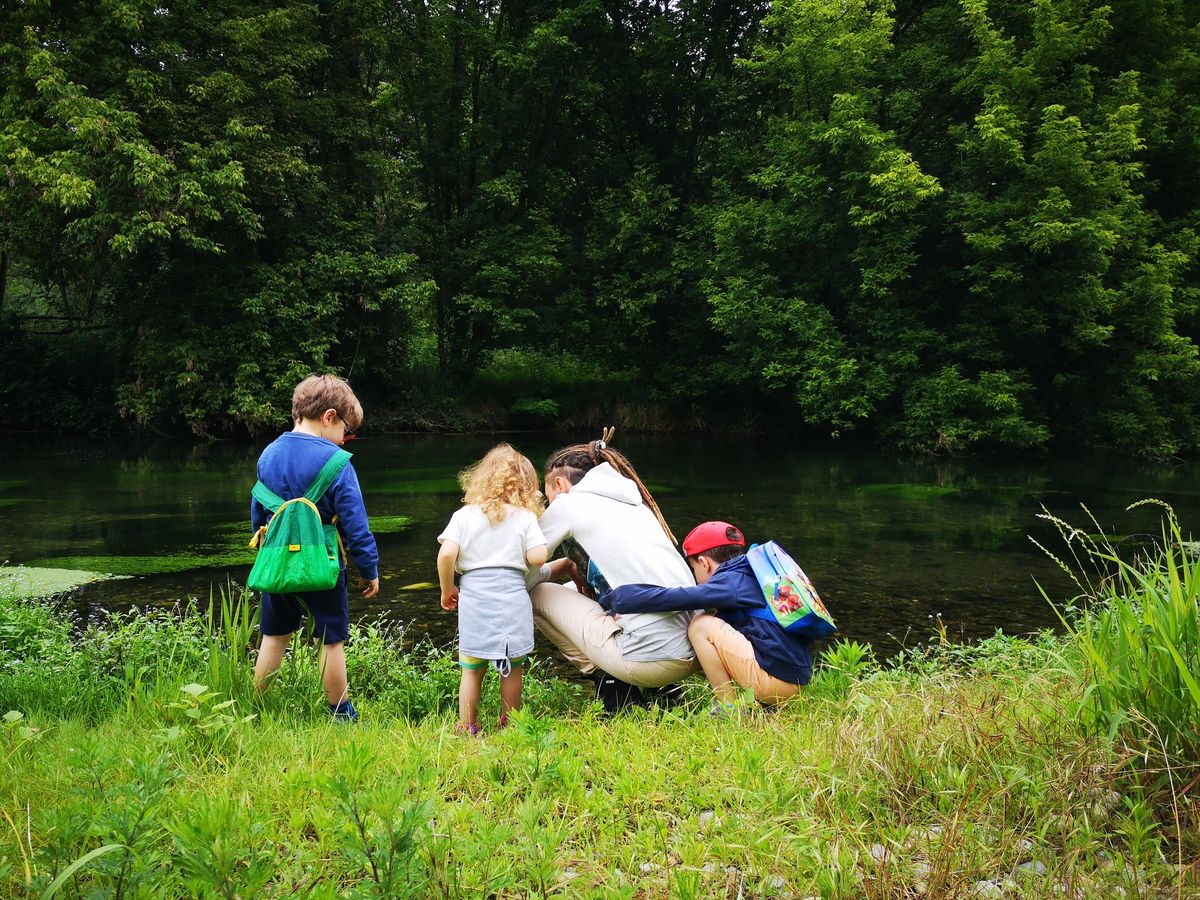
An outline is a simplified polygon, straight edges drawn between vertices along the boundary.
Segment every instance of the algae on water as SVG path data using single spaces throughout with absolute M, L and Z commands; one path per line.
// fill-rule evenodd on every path
M 411 517 L 402 515 L 369 517 L 369 526 L 372 533 L 377 535 L 401 533 L 409 528 L 413 521 Z M 220 541 L 239 541 L 248 542 L 252 533 L 248 520 L 239 522 L 226 523 L 217 527 L 215 533 Z
M 55 568 L 86 571 L 91 574 L 104 573 L 121 576 L 142 576 L 179 573 L 203 569 L 246 567 L 253 564 L 256 554 L 247 546 L 251 532 L 248 523 L 226 523 L 216 528 L 217 540 L 210 544 L 186 548 L 173 552 L 149 556 L 63 556 L 31 561 L 26 565 L 40 569 Z M 370 518 L 370 527 L 375 534 L 399 533 L 408 528 L 412 520 L 406 516 L 385 516 Z
M 253 552 L 248 549 L 241 551 L 200 554 L 190 552 L 165 554 L 153 556 L 67 556 L 31 561 L 27 564 L 32 567 L 64 567 L 88 570 L 122 576 L 141 576 L 161 574 L 171 574 L 208 568 L 248 566 L 253 564 Z
M 68 592 L 82 585 L 108 579 L 110 575 L 97 571 L 75 568 L 57 568 L 25 566 L 1 566 L 0 571 L 0 599 L 7 600 L 44 598 Z
M 410 527 L 413 520 L 410 516 L 397 515 L 389 516 L 369 517 L 369 528 L 375 535 L 401 533 Z
M 906 500 L 923 500 L 959 494 L 959 488 L 932 484 L 898 483 L 882 483 L 878 484 L 859 485 L 857 490 L 863 493 L 875 495 L 892 496 Z

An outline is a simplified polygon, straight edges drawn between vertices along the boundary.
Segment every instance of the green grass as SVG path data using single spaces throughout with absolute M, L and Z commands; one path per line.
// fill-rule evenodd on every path
M 1158 503 L 1167 510 L 1157 545 L 1137 547 L 1136 555 L 1120 554 L 1118 541 L 1088 534 L 1049 514 L 1043 516 L 1058 527 L 1073 565 L 1059 561 L 1080 591 L 1071 603 L 1059 609 L 1063 622 L 1079 652 L 1082 679 L 1090 686 L 1080 711 L 1085 721 L 1111 739 L 1118 736 L 1147 754 L 1164 755 L 1200 765 L 1200 559 L 1191 550 L 1171 509 L 1158 501 L 1144 501 L 1129 508 Z
M 337 727 L 324 712 L 314 652 L 296 640 L 272 689 L 260 698 L 251 685 L 255 607 L 249 596 L 214 596 L 205 609 L 129 614 L 83 629 L 53 603 L 0 601 L 0 710 L 12 710 L 0 725 L 0 896 L 44 896 L 55 884 L 64 896 L 281 896 L 701 898 L 782 896 L 836 898 L 970 897 L 985 880 L 1010 897 L 1196 896 L 1200 886 L 1188 865 L 1200 860 L 1195 793 L 1165 789 L 1147 774 L 1166 761 L 1131 753 L 1075 716 L 1090 689 L 1075 637 L 1044 634 L 1030 640 L 999 635 L 970 646 L 939 641 L 881 666 L 866 645 L 844 641 L 831 647 L 804 698 L 769 716 L 749 706 L 732 718 L 710 719 L 707 687 L 694 678 L 685 705 L 604 719 L 580 685 L 530 673 L 525 710 L 506 731 L 496 732 L 496 678 L 486 681 L 481 740 L 453 734 L 458 673 L 450 648 L 411 646 L 393 625 L 356 625 L 347 649 L 351 689 L 364 724 Z M 1184 765 L 1170 769 L 1177 789 L 1197 773 Z
M 642 712 L 605 721 L 579 697 L 574 709 L 558 710 L 537 699 L 511 729 L 472 741 L 454 736 L 446 710 L 410 717 L 382 698 L 358 696 L 364 726 L 337 727 L 288 690 L 288 704 L 240 702 L 200 684 L 173 697 L 142 687 L 149 697 L 95 723 L 36 712 L 12 722 L 4 735 L 0 808 L 20 813 L 19 850 L 11 846 L 0 890 L 8 897 L 38 892 L 76 860 L 106 845 L 121 847 L 75 871 L 68 893 L 114 895 L 120 882 L 131 896 L 186 896 L 235 890 L 241 895 L 449 897 L 637 897 L 816 896 L 837 898 L 969 895 L 978 881 L 1014 882 L 1005 896 L 1054 897 L 1054 885 L 1068 883 L 1091 897 L 1158 893 L 1181 883 L 1158 853 L 1170 843 L 1148 800 L 1134 791 L 1112 801 L 1111 754 L 1102 744 L 1079 737 L 1067 720 L 1049 715 L 1074 689 L 1051 664 L 1002 677 L 940 676 L 859 679 L 773 715 L 716 722 L 698 708 Z M 1018 875 L 1021 864 L 1045 864 L 1048 873 L 1029 882 Z

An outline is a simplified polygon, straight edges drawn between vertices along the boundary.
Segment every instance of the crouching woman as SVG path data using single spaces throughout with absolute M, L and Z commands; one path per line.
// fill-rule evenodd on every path
M 654 500 L 627 458 L 601 441 L 567 447 L 552 455 L 546 466 L 545 491 L 548 506 L 539 523 L 551 552 L 566 543 L 578 588 L 601 597 L 612 587 L 636 582 L 670 586 L 693 585 L 693 579 Z M 659 688 L 677 681 L 696 669 L 695 655 L 686 635 L 692 615 L 686 612 L 658 612 L 611 617 L 595 600 L 568 586 L 546 583 L 532 589 L 534 623 L 580 673 L 592 677 L 607 708 L 614 709 L 639 696 L 638 688 Z

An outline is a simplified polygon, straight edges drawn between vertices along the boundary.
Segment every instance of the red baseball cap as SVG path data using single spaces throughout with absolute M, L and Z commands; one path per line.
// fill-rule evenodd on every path
M 729 523 L 721 521 L 709 521 L 701 524 L 692 529 L 683 541 L 683 549 L 685 556 L 691 557 L 717 547 L 730 545 L 745 546 L 745 539 L 741 530 Z

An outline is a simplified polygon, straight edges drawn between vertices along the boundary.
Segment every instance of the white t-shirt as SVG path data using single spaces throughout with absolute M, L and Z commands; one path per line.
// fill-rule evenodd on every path
M 500 522 L 492 524 L 479 505 L 467 505 L 455 512 L 444 530 L 438 537 L 438 542 L 451 541 L 460 546 L 456 569 L 461 574 L 475 569 L 499 567 L 517 569 L 523 573 L 527 570 L 526 551 L 546 543 L 536 517 L 528 510 L 506 504 L 506 517 Z

